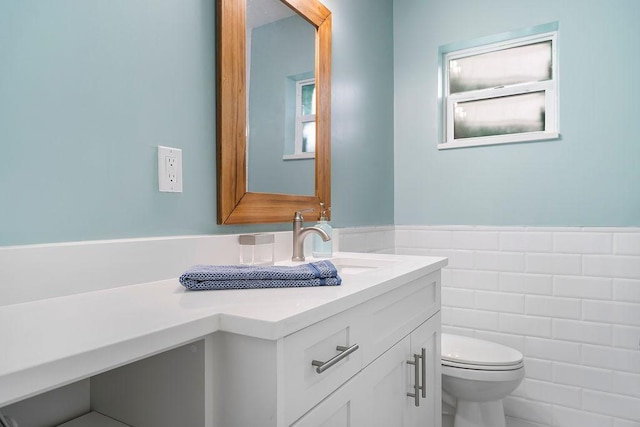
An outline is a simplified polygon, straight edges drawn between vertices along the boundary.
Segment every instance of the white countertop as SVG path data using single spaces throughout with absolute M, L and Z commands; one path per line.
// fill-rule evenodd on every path
M 0 307 L 0 407 L 34 395 L 181 345 L 218 331 L 223 331 L 272 340 L 278 339 L 400 286 L 421 276 L 443 268 L 447 263 L 446 258 L 394 255 L 337 253 L 333 256 L 383 262 L 393 261 L 382 267 L 351 275 L 342 273 L 342 286 L 321 287 L 208 291 L 187 291 L 174 279 L 116 288 Z

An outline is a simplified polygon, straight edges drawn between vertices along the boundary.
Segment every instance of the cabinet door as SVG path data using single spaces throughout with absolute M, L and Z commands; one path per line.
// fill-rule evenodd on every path
M 437 313 L 411 333 L 411 354 L 422 354 L 422 350 L 425 349 L 425 361 L 421 360 L 420 375 L 422 384 L 422 371 L 424 367 L 425 377 L 425 397 L 422 397 L 422 389 L 418 408 L 412 403 L 407 407 L 408 417 L 408 427 L 441 427 L 441 387 L 440 334 L 440 313 Z M 413 387 L 413 375 L 410 380 L 409 388 Z
M 407 396 L 409 372 L 411 366 L 407 364 L 408 356 L 410 352 L 410 340 L 407 336 L 386 352 L 365 369 L 364 386 L 362 392 L 366 397 L 367 404 L 366 409 L 367 422 L 362 426 L 385 427 L 399 427 L 407 425 L 408 414 L 406 410 L 407 403 L 413 400 Z
M 290 426 L 291 427 L 354 427 L 367 425 L 365 407 L 366 406 L 365 397 L 362 392 L 361 375 L 360 373 L 339 388 L 333 393 Z
M 407 356 L 410 351 L 410 338 L 407 336 L 346 383 L 290 427 L 400 427 L 406 425 L 407 413 L 405 407 L 407 398 Z

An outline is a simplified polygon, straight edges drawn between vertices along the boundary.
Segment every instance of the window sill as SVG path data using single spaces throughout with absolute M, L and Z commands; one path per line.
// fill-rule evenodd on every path
M 315 157 L 315 153 L 311 152 L 312 153 L 305 153 L 293 154 L 283 155 L 283 160 L 287 161 L 290 160 L 297 160 L 314 159 Z
M 515 143 L 528 142 L 544 141 L 546 140 L 559 139 L 560 134 L 556 132 L 536 132 L 536 133 L 516 135 L 506 135 L 485 137 L 471 138 L 457 141 L 442 143 L 437 145 L 438 150 L 461 148 L 480 146 L 494 145 Z

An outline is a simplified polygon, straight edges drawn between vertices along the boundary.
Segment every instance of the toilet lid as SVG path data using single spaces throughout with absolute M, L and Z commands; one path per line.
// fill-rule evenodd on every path
M 443 363 L 450 362 L 454 362 L 454 364 L 461 364 L 481 366 L 507 366 L 518 365 L 522 363 L 523 357 L 522 353 L 510 347 L 488 341 L 467 337 L 443 333 L 441 336 L 441 355 Z

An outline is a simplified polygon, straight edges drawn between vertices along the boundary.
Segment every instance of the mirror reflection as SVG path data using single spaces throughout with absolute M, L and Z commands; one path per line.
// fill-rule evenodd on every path
M 247 78 L 247 191 L 254 192 L 306 195 L 313 195 L 315 191 L 315 70 L 315 48 L 316 28 L 278 0 L 247 0 L 246 36 L 247 56 L 246 60 Z
M 309 171 L 314 170 L 314 178 L 307 181 L 315 184 L 313 190 L 287 190 L 270 186 L 264 191 L 247 191 L 254 184 L 248 184 L 247 175 L 255 172 L 249 171 L 247 153 L 249 126 L 247 122 L 249 95 L 247 88 L 247 68 L 251 70 L 252 77 L 263 72 L 255 65 L 247 66 L 247 39 L 246 0 L 217 0 L 216 50 L 217 64 L 216 72 L 217 96 L 216 114 L 217 200 L 217 220 L 219 224 L 242 224 L 290 222 L 294 212 L 309 208 L 319 209 L 320 203 L 331 206 L 331 35 L 332 22 L 331 13 L 319 0 L 280 0 L 316 29 L 313 46 L 314 56 L 315 100 L 315 116 L 312 108 L 301 108 L 300 128 L 313 128 L 311 121 L 315 120 L 315 158 Z M 275 171 L 283 169 L 284 139 L 282 135 L 279 143 L 277 168 L 271 164 L 255 169 L 267 171 L 270 177 L 275 175 L 284 177 L 288 184 L 306 182 L 302 177 L 305 173 L 287 171 L 279 175 Z M 301 104 L 314 104 L 314 86 L 300 80 Z M 299 71 L 288 71 L 287 78 L 304 79 L 307 75 L 306 68 Z M 314 144 L 313 138 L 305 138 L 303 133 L 300 145 L 310 151 Z M 254 130 L 252 134 L 254 147 L 260 143 L 260 131 Z M 265 111 L 271 106 L 263 106 L 258 110 Z M 254 109 L 249 113 L 252 117 L 257 114 Z M 275 62 L 271 55 L 269 67 Z M 304 163 L 301 159 L 288 162 Z M 257 37 L 253 36 L 252 44 L 256 43 Z M 290 35 L 287 39 L 298 39 Z M 295 52 L 294 57 L 303 55 Z M 264 180 L 256 179 L 252 182 L 259 182 Z M 270 120 L 271 126 L 276 121 Z M 252 56 L 250 60 L 257 63 Z

